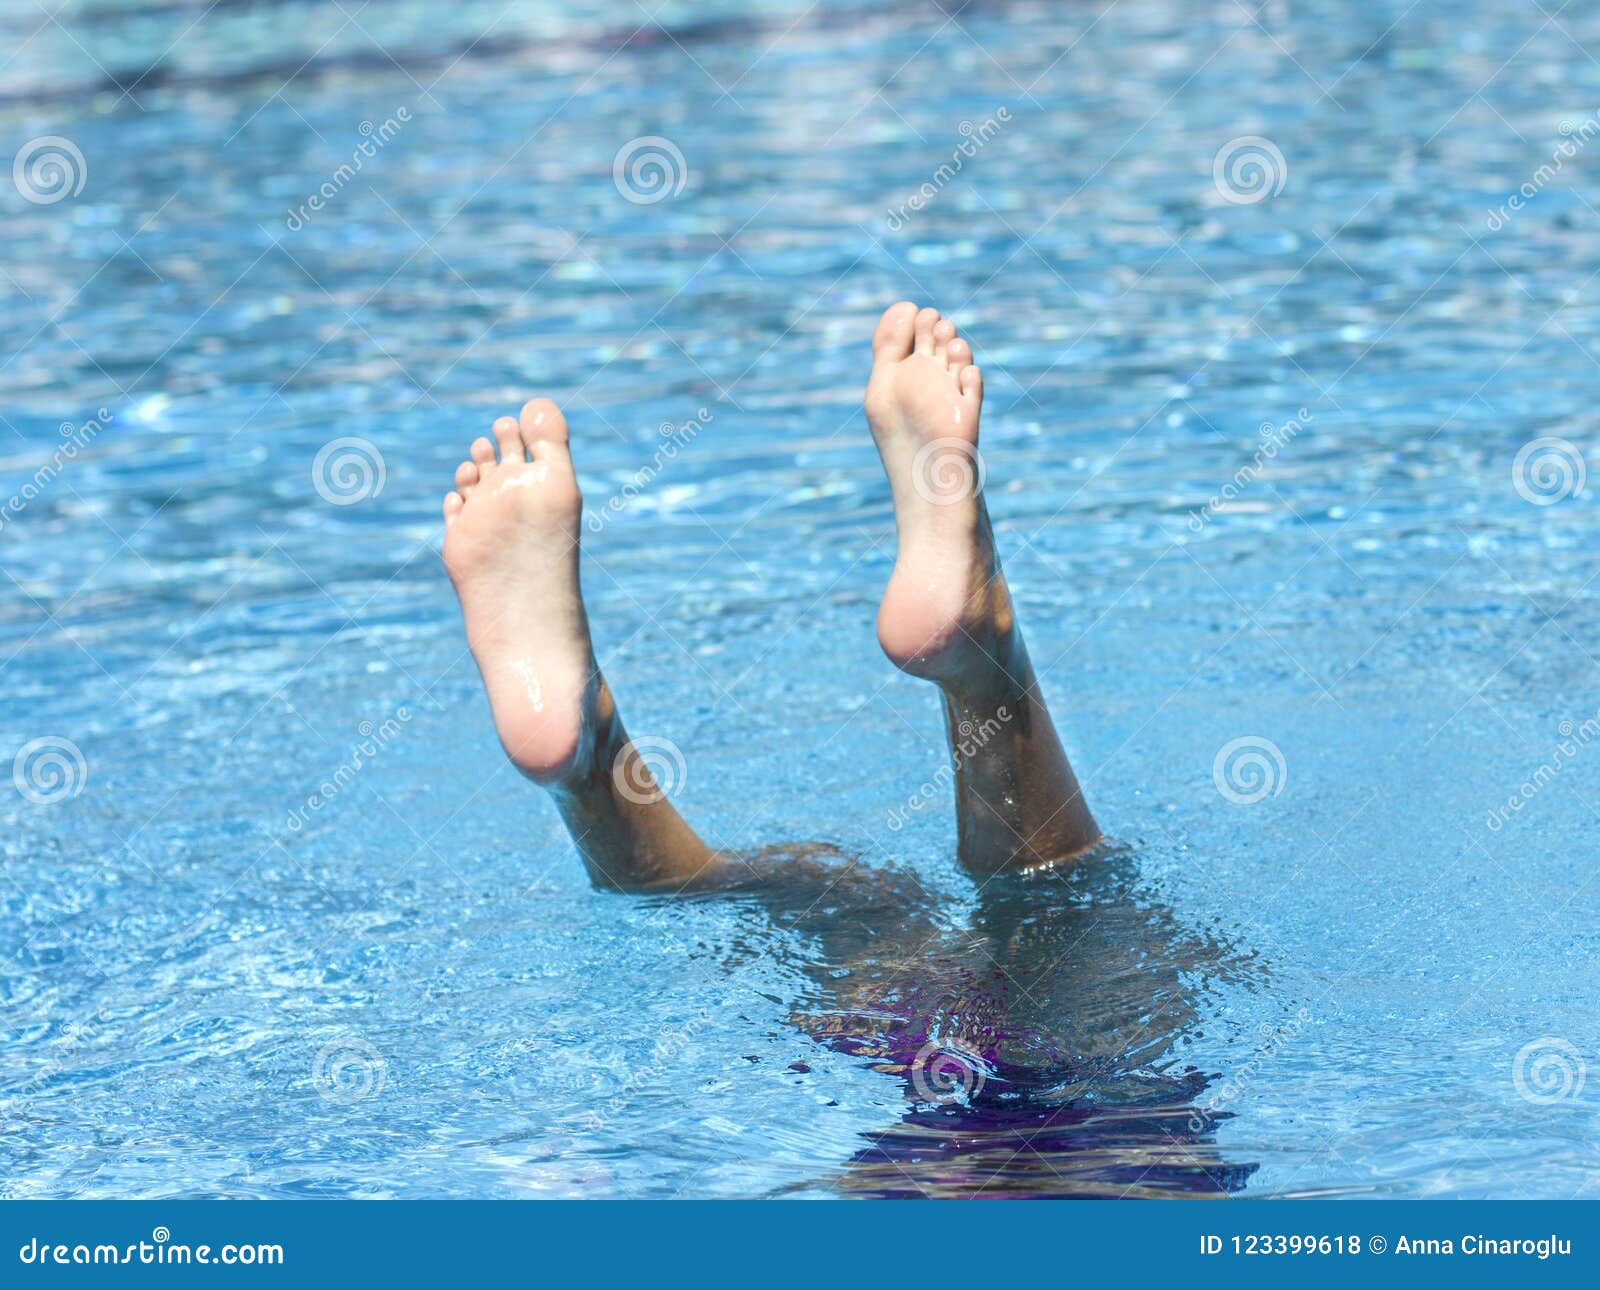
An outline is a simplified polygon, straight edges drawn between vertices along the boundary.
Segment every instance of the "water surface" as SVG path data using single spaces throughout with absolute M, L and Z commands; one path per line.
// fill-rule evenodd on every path
M 1592 1066 L 1600 1056 L 1593 838 L 1600 763 L 1582 724 L 1596 713 L 1595 500 L 1517 455 L 1544 436 L 1570 471 L 1593 454 L 1600 196 L 1587 146 L 1600 88 L 1600 17 L 1460 0 L 1437 4 L 812 6 L 599 6 L 141 2 L 6 8 L 0 115 L 8 151 L 54 135 L 82 155 L 81 191 L 47 203 L 0 185 L 0 496 L 18 499 L 0 530 L 0 752 L 68 740 L 68 797 L 41 779 L 0 797 L 0 1188 L 7 1196 L 1592 1195 L 1600 1181 Z M 872 616 L 893 559 L 891 505 L 858 408 L 871 322 L 896 298 L 936 301 L 971 336 L 986 371 L 988 498 L 1032 653 L 1113 851 L 1073 878 L 980 890 L 957 870 L 938 706 L 877 653 Z M 552 809 L 502 761 L 437 556 L 439 500 L 471 437 L 533 392 L 564 405 L 591 513 L 583 573 L 600 655 L 632 729 L 683 749 L 679 806 L 720 847 L 825 841 L 843 856 L 730 900 L 643 901 L 591 892 Z M 668 196 L 628 201 L 613 164 L 641 136 L 668 140 Z M 1218 153 L 1253 135 L 1270 142 L 1268 196 L 1250 203 L 1214 176 Z M 352 437 L 374 475 L 335 505 L 318 453 Z M 920 1089 L 912 1069 L 929 1042 L 974 1055 L 967 1080 Z M 1263 786 L 1213 776 L 1218 752 L 1238 739 L 1265 758 Z

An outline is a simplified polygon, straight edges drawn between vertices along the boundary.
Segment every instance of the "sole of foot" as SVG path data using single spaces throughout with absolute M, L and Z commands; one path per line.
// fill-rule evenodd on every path
M 972 362 L 972 348 L 937 310 L 901 301 L 883 313 L 872 338 L 874 365 L 865 398 L 865 412 L 893 494 L 898 541 L 896 564 L 881 605 L 877 622 L 879 642 L 891 661 L 908 673 L 937 680 L 952 679 L 1008 619 L 1009 606 L 996 564 L 982 493 L 984 468 L 977 446 L 983 387 L 981 371 Z
M 578 553 L 581 499 L 571 459 L 565 418 L 552 401 L 540 397 L 525 404 L 518 417 L 504 416 L 493 422 L 492 436 L 476 439 L 444 499 L 444 562 L 460 601 L 469 646 L 485 684 L 498 737 L 516 768 L 539 783 L 557 782 L 572 772 L 582 748 L 587 714 L 595 699 L 598 679 L 579 587 Z

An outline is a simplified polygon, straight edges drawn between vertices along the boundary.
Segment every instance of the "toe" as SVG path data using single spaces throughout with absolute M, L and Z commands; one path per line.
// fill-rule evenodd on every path
M 940 312 L 931 306 L 918 311 L 915 320 L 915 351 L 919 353 L 932 354 L 934 346 L 933 333 L 935 325 L 940 319 Z
M 935 356 L 943 358 L 948 356 L 948 346 L 956 336 L 956 328 L 954 323 L 947 319 L 942 319 L 934 325 L 932 332 Z
M 443 516 L 447 526 L 460 512 L 463 505 L 463 499 L 459 493 L 452 491 L 445 495 L 443 503 Z
M 564 416 L 551 399 L 541 397 L 531 400 L 521 409 L 520 418 L 522 437 L 530 447 L 540 441 L 561 444 L 568 442 L 568 429 Z
M 914 323 L 918 311 L 916 305 L 910 302 L 902 301 L 891 306 L 881 317 L 873 334 L 872 349 L 876 359 L 888 361 L 903 359 L 911 352 Z
M 492 428 L 499 450 L 501 464 L 524 462 L 526 457 L 518 420 L 507 415 L 496 420 Z
M 969 365 L 961 369 L 958 379 L 959 388 L 964 397 L 975 400 L 981 400 L 983 390 L 981 370 L 975 365 Z
M 953 368 L 959 372 L 961 368 L 971 363 L 971 347 L 964 339 L 957 336 L 951 340 L 945 348 L 945 356 Z
M 470 448 L 470 454 L 472 461 L 481 467 L 493 463 L 495 456 L 494 447 L 490 440 L 484 437 L 479 437 L 472 444 Z
M 470 461 L 461 463 L 458 467 L 454 477 L 455 488 L 463 498 L 469 495 L 470 491 L 480 480 L 479 466 L 475 462 Z

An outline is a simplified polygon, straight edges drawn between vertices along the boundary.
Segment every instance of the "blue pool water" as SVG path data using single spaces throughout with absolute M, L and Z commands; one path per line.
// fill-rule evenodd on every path
M 0 113 L 7 156 L 53 136 L 66 173 L 22 168 L 1 186 L 0 497 L 0 754 L 0 979 L 0 1194 L 43 1196 L 1593 1195 L 1600 1191 L 1600 903 L 1593 843 L 1600 789 L 1595 493 L 1570 487 L 1595 459 L 1600 14 L 1496 3 L 1121 4 L 524 6 L 133 1 L 4 10 Z M 592 515 L 583 571 L 599 652 L 631 727 L 684 750 L 678 805 L 719 846 L 825 841 L 861 863 L 800 858 L 770 890 L 675 902 L 591 892 L 552 808 L 502 762 L 437 555 L 439 500 L 470 438 L 533 392 L 565 406 Z M 978 889 L 957 868 L 937 704 L 877 652 L 873 609 L 894 557 L 890 503 L 858 408 L 871 322 L 899 297 L 936 302 L 964 327 L 985 366 L 987 496 L 1035 662 L 1098 817 L 1117 844 L 1077 876 Z M 642 137 L 668 140 L 660 200 L 616 158 Z

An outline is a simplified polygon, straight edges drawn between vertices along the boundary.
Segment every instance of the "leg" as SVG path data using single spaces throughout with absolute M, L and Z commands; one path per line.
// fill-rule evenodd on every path
M 628 890 L 689 885 L 714 864 L 715 857 L 661 792 L 648 765 L 628 738 L 595 660 L 579 585 L 578 544 L 581 504 L 563 416 L 549 399 L 532 400 L 518 418 L 502 417 L 493 424 L 500 456 L 487 438 L 476 439 L 444 502 L 444 560 L 460 600 L 469 644 L 487 690 L 497 733 L 512 763 L 526 776 L 549 789 L 595 885 Z
M 936 310 L 901 302 L 885 312 L 873 336 L 874 366 L 866 397 L 867 418 L 890 481 L 896 515 L 899 556 L 877 619 L 880 644 L 897 667 L 940 686 L 956 771 L 959 853 L 966 868 L 980 875 L 1027 868 L 1072 857 L 1098 840 L 1099 833 L 1061 746 L 1018 629 L 982 495 L 983 472 L 976 446 L 983 385 L 968 345 Z

